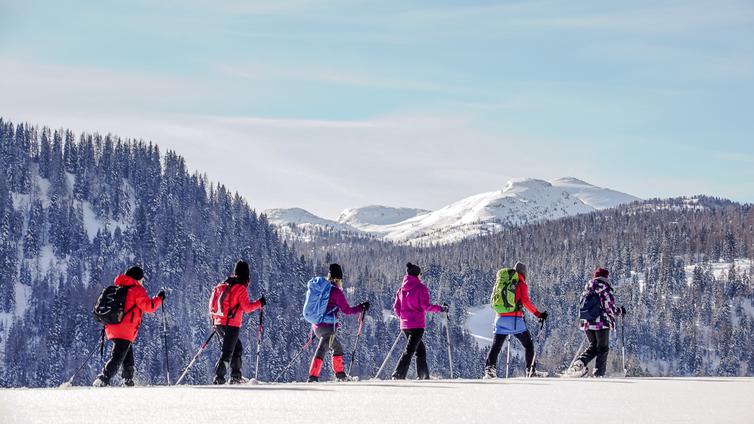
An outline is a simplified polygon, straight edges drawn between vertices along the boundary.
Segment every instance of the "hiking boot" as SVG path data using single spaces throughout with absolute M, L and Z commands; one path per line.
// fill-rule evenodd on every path
M 124 379 L 122 383 L 122 386 L 128 387 L 132 387 L 135 386 L 133 379 L 128 378 L 130 379 Z
M 229 382 L 229 384 L 233 385 L 238 384 L 243 384 L 247 383 L 247 380 L 245 378 L 241 377 L 233 377 Z
M 307 382 L 311 383 L 320 381 L 319 380 L 319 377 L 310 375 L 308 378 Z
M 93 387 L 103 387 L 108 386 L 109 383 L 107 378 L 103 375 L 99 375 L 94 381 L 92 384 Z
M 223 385 L 227 382 L 226 381 L 224 377 L 216 376 L 213 381 L 213 384 L 216 385 Z
M 570 377 L 580 378 L 586 376 L 588 373 L 588 367 L 584 363 L 578 360 L 565 372 Z
M 350 377 L 344 372 L 337 372 L 335 377 L 337 381 L 342 382 L 350 381 Z
M 495 367 L 490 366 L 486 367 L 484 372 L 483 379 L 493 379 L 497 378 L 496 371 L 496 367 Z

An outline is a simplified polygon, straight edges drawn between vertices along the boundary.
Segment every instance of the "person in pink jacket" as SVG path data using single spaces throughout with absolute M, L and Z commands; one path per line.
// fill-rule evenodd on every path
M 413 356 L 416 355 L 416 362 L 417 378 L 422 379 L 429 379 L 429 370 L 426 358 L 426 348 L 422 340 L 426 324 L 425 316 L 426 312 L 440 313 L 448 310 L 448 304 L 439 305 L 431 304 L 429 290 L 420 280 L 421 268 L 409 262 L 406 266 L 407 273 L 400 288 L 396 294 L 393 308 L 396 316 L 400 319 L 400 327 L 407 340 L 406 347 L 392 375 L 392 379 L 405 379 Z

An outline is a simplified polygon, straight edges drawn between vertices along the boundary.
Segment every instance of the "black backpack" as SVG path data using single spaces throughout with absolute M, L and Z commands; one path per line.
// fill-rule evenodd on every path
M 93 312 L 95 320 L 102 324 L 119 324 L 125 316 L 134 309 L 136 305 L 134 305 L 126 311 L 125 306 L 126 298 L 129 287 L 123 286 L 113 286 L 115 285 L 104 288 L 96 302 Z
M 592 291 L 582 298 L 580 306 L 579 314 L 579 318 L 584 320 L 591 321 L 595 321 L 601 316 L 602 312 L 602 308 L 599 294 Z

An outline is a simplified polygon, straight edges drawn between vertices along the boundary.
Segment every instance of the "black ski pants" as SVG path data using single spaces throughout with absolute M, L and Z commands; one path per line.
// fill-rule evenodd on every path
M 596 358 L 594 376 L 599 377 L 605 375 L 607 361 L 609 350 L 609 329 L 604 329 L 600 330 L 586 330 L 586 334 L 589 344 L 588 348 L 577 358 L 586 366 L 592 359 Z
M 493 340 L 492 346 L 486 358 L 486 367 L 496 367 L 499 354 L 503 346 L 509 335 L 503 334 L 495 334 Z M 526 365 L 527 369 L 531 367 L 534 356 L 534 347 L 529 330 L 514 335 L 521 343 L 525 350 Z
M 134 373 L 134 359 L 132 347 L 132 342 L 124 339 L 112 339 L 113 345 L 110 358 L 102 370 L 102 374 L 105 378 L 105 381 L 109 382 L 110 378 L 115 375 L 120 367 L 122 366 L 122 370 L 121 377 L 124 379 L 133 379 Z
M 392 376 L 395 379 L 405 379 L 414 354 L 416 357 L 416 365 L 417 377 L 420 379 L 429 379 L 429 370 L 426 355 L 426 347 L 422 340 L 425 329 L 413 329 L 401 330 L 407 339 L 406 347 L 402 355 L 399 360 L 395 370 Z
M 241 370 L 242 364 L 243 345 L 239 339 L 240 331 L 240 327 L 217 325 L 215 326 L 217 333 L 223 338 L 222 345 L 221 358 L 216 362 L 215 371 L 216 378 L 224 379 L 227 371 L 228 362 L 231 370 L 231 378 L 241 379 L 242 375 Z

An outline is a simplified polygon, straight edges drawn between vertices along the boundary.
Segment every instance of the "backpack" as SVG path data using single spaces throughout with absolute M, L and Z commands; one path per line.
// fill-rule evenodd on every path
M 101 293 L 96 302 L 93 310 L 93 314 L 96 321 L 104 325 L 118 324 L 122 321 L 124 317 L 137 306 L 134 305 L 126 311 L 125 308 L 126 297 L 130 287 L 112 285 L 105 288 Z
M 602 308 L 599 294 L 593 291 L 589 291 L 586 296 L 582 297 L 580 305 L 579 316 L 580 319 L 588 321 L 594 321 L 601 317 L 602 312 Z
M 328 311 L 327 306 L 329 299 L 332 286 L 329 280 L 323 277 L 315 277 L 308 281 L 306 297 L 302 313 L 305 320 L 310 323 L 315 324 L 319 324 L 323 323 L 334 324 L 336 320 L 334 310 Z
M 516 303 L 515 295 L 517 286 L 520 281 L 518 273 L 513 269 L 502 268 L 497 272 L 497 279 L 490 298 L 490 302 L 491 306 L 498 314 L 514 312 L 520 309 L 520 305 Z
M 210 314 L 213 319 L 218 318 L 225 318 L 226 322 L 235 316 L 239 305 L 232 307 L 228 306 L 228 311 L 223 311 L 223 306 L 226 298 L 229 294 L 233 285 L 240 284 L 235 279 L 229 278 L 229 279 L 215 286 L 212 293 L 210 305 Z

